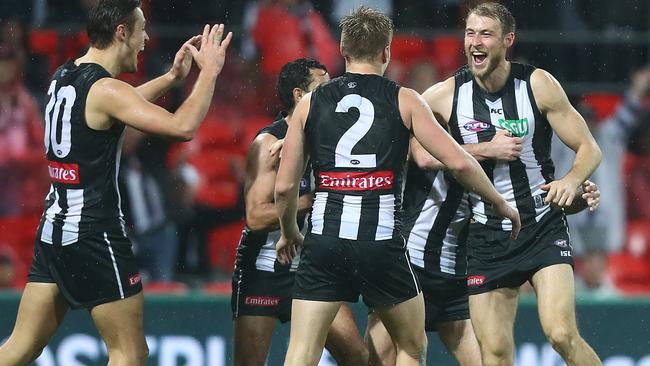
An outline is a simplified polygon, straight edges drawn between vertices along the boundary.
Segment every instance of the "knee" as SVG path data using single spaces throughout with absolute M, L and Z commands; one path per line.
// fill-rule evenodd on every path
M 148 347 L 145 342 L 145 344 L 138 347 L 133 347 L 127 350 L 117 350 L 113 352 L 109 351 L 109 360 L 114 361 L 116 365 L 129 365 L 144 366 L 146 363 L 149 355 L 149 351 Z
M 337 359 L 337 363 L 342 366 L 368 365 L 369 361 L 369 352 L 366 347 L 362 347 L 362 348 L 354 350 L 354 351 L 344 355 L 341 360 Z
M 15 364 L 16 365 L 26 365 L 36 360 L 41 354 L 46 344 L 40 345 L 29 345 L 21 346 L 16 344 L 9 339 L 5 344 L 0 347 L 0 360 L 6 360 L 9 365 Z
M 423 360 L 426 358 L 426 354 L 428 343 L 426 333 L 422 333 L 419 337 L 414 337 L 406 342 L 401 343 L 396 343 L 398 353 L 403 352 L 407 353 L 411 358 L 418 360 Z
M 576 342 L 579 337 L 577 329 L 570 327 L 559 325 L 560 326 L 555 326 L 546 333 L 546 335 L 553 348 L 562 353 L 564 351 L 571 349 Z
M 513 355 L 514 351 L 514 341 L 511 337 L 503 336 L 502 337 L 494 336 L 488 338 L 490 339 L 479 340 L 480 349 L 484 365 L 504 365 L 513 363 L 509 361 L 514 359 Z

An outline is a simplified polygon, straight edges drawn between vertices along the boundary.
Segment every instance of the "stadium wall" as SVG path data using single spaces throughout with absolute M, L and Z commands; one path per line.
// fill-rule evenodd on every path
M 229 297 L 211 296 L 199 292 L 186 295 L 147 295 L 145 302 L 145 330 L 150 350 L 149 366 L 223 366 L 231 364 L 231 344 L 232 326 Z M 582 334 L 602 358 L 606 366 L 650 366 L 650 298 L 611 300 L 581 299 L 577 303 L 578 319 Z M 66 366 L 105 365 L 107 361 L 106 351 L 86 311 L 80 310 L 69 313 L 60 329 L 34 365 L 41 366 Z M 521 302 L 515 327 L 517 366 L 559 366 L 563 364 L 560 358 L 546 341 L 539 324 L 534 299 L 526 298 Z M 12 329 L 19 301 L 19 293 L 0 293 L 0 339 L 6 338 Z M 278 329 L 273 341 L 268 366 L 281 365 L 288 341 L 289 327 L 285 324 Z M 430 335 L 427 365 L 440 366 L 455 365 L 435 335 Z M 365 327 L 365 307 L 358 305 L 354 308 L 360 326 Z M 319 365 L 336 365 L 326 353 Z

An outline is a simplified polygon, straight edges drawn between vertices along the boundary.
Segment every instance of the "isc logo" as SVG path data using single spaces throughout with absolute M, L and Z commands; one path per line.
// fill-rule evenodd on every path
M 570 257 L 572 256 L 571 251 L 565 250 L 563 251 L 561 251 L 560 254 L 562 257 Z

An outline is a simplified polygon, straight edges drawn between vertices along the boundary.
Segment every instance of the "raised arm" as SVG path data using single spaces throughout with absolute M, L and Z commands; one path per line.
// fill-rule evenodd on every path
M 86 105 L 86 118 L 91 128 L 108 129 L 113 120 L 118 120 L 127 125 L 142 131 L 184 140 L 192 139 L 196 130 L 204 118 L 211 102 L 216 80 L 224 64 L 226 51 L 232 37 L 231 33 L 221 42 L 224 30 L 223 25 L 210 27 L 206 25 L 201 41 L 200 52 L 192 45 L 188 45 L 194 59 L 201 69 L 192 92 L 175 113 L 171 113 L 160 107 L 149 102 L 135 88 L 117 79 L 105 78 L 98 81 L 91 87 Z
M 278 140 L 271 134 L 263 133 L 258 136 L 251 146 L 248 155 L 246 170 L 246 180 L 244 189 L 246 212 L 246 222 L 249 228 L 254 231 L 265 230 L 271 230 L 279 228 L 279 219 L 274 200 L 274 190 L 279 159 L 272 157 L 269 148 Z M 298 204 L 298 213 L 303 214 L 312 206 L 311 194 L 300 197 Z
M 424 99 L 415 91 L 405 88 L 401 88 L 399 94 L 400 109 L 404 123 L 413 133 L 415 137 L 429 153 L 444 164 L 451 170 L 458 181 L 468 189 L 479 194 L 488 202 L 492 203 L 496 214 L 509 218 L 513 223 L 512 235 L 515 239 L 521 226 L 519 215 L 516 209 L 508 205 L 495 189 L 477 161 L 461 148 L 441 126 L 435 119 L 431 110 L 427 105 Z
M 136 90 L 148 101 L 153 102 L 165 94 L 175 85 L 184 80 L 187 76 L 191 68 L 192 62 L 192 54 L 189 45 L 199 47 L 202 36 L 198 35 L 191 38 L 183 44 L 179 50 L 175 55 L 171 68 L 168 72 L 137 87 Z
M 562 142 L 576 153 L 572 168 L 564 177 L 549 184 L 546 202 L 555 204 L 562 207 L 571 205 L 581 184 L 589 178 L 601 161 L 601 152 L 582 117 L 572 106 L 559 82 L 549 73 L 540 69 L 536 69 L 531 76 L 531 87 L 538 107 L 541 113 L 545 115 L 551 126 Z

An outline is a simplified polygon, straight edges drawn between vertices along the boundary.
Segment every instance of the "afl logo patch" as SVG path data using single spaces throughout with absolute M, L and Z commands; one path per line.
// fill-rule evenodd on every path
M 473 132 L 477 132 L 486 130 L 491 127 L 491 124 L 483 122 L 477 121 L 472 121 L 467 123 L 462 127 L 468 131 Z
M 568 243 L 566 239 L 557 239 L 559 240 L 555 240 L 553 244 L 556 246 L 561 247 L 559 248 L 564 248 L 568 247 Z

